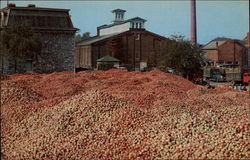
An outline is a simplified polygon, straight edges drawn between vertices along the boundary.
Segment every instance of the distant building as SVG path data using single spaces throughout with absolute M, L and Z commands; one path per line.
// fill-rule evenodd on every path
M 120 66 L 125 67 L 132 70 L 134 69 L 138 70 L 138 69 L 146 67 L 150 55 L 160 50 L 160 46 L 162 41 L 166 39 L 165 37 L 156 34 L 148 31 L 145 28 L 145 24 L 146 20 L 142 18 L 138 17 L 132 18 L 124 21 L 124 14 L 126 11 L 121 9 L 117 9 L 112 11 L 114 15 L 114 19 L 112 24 L 108 25 L 104 25 L 97 27 L 97 35 L 93 37 L 86 40 L 81 41 L 76 44 L 76 58 L 75 56 L 76 67 L 85 68 L 91 67 L 96 68 L 97 66 L 97 60 L 107 55 L 111 56 L 120 60 Z
M 109 56 L 105 56 L 101 58 L 96 60 L 97 62 L 97 66 L 98 70 L 106 70 L 110 69 L 114 67 L 119 67 L 119 62 L 121 61 L 113 57 Z
M 26 7 L 16 7 L 15 4 L 9 4 L 9 6 L 0 10 L 1 16 L 0 20 L 1 24 L 0 29 L 14 25 L 18 25 L 20 22 L 27 21 L 31 24 L 32 30 L 37 33 L 40 33 L 42 42 L 42 49 L 41 54 L 38 55 L 37 60 L 23 59 L 19 59 L 17 66 L 18 73 L 29 71 L 33 71 L 43 73 L 58 71 L 74 71 L 74 51 L 75 43 L 74 41 L 75 33 L 78 29 L 74 28 L 69 14 L 70 10 L 66 9 L 44 8 L 40 8 L 33 5 L 29 5 Z M 0 58 L 1 60 L 1 69 L 2 73 L 7 74 L 14 73 L 13 58 L 5 56 Z
M 245 45 L 245 46 L 249 48 L 250 46 L 250 32 L 247 32 L 247 34 L 245 38 L 244 37 Z
M 247 50 L 244 44 L 241 40 L 237 40 L 226 38 L 217 38 L 213 40 L 209 42 L 209 43 L 202 47 L 202 51 L 204 52 L 204 57 L 208 63 L 213 64 L 211 65 L 222 64 L 238 64 L 243 69 L 247 69 L 248 67 L 248 61 Z
M 244 39 L 245 45 L 245 46 L 247 49 L 248 63 L 248 67 L 250 71 L 250 35 L 249 31 Z

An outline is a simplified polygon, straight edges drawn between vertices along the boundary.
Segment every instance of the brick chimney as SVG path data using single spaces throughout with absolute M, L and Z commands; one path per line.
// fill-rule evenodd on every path
M 197 44 L 197 37 L 196 22 L 196 0 L 190 0 L 191 12 L 191 24 L 190 28 L 191 32 L 190 30 L 191 42 L 194 46 L 195 45 Z

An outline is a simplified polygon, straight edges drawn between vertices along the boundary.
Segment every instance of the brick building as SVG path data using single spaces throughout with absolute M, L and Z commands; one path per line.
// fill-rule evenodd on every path
M 43 73 L 47 73 L 57 71 L 74 71 L 74 51 L 75 43 L 74 41 L 75 33 L 78 29 L 74 28 L 69 14 L 70 10 L 66 9 L 46 8 L 40 8 L 33 5 L 29 5 L 26 7 L 16 7 L 15 4 L 10 4 L 9 6 L 0 10 L 1 16 L 1 24 L 0 29 L 13 25 L 17 25 L 21 22 L 28 21 L 31 25 L 32 31 L 39 33 L 42 43 L 42 48 L 41 52 L 37 57 L 37 59 L 19 59 L 17 63 L 17 72 L 20 73 L 28 71 L 31 71 Z M 6 54 L 0 58 L 1 62 L 1 73 L 10 74 L 15 72 L 14 67 L 13 61 L 13 57 L 7 56 L 11 54 Z
M 245 38 L 244 39 L 246 49 L 247 48 L 248 62 L 248 68 L 250 72 L 250 34 L 248 31 L 247 34 Z
M 201 48 L 204 53 L 204 57 L 206 60 L 206 61 L 211 63 L 212 64 L 238 64 L 243 69 L 247 69 L 248 67 L 248 61 L 247 50 L 242 41 L 225 38 L 218 38 L 213 40 Z
M 247 34 L 245 38 L 244 37 L 245 45 L 248 49 L 250 46 L 250 32 L 247 32 Z
M 142 69 L 147 66 L 148 61 L 151 54 L 153 54 L 159 50 L 161 45 L 161 42 L 165 40 L 166 38 L 146 30 L 145 25 L 146 20 L 139 17 L 132 18 L 124 21 L 124 16 L 125 10 L 117 9 L 112 11 L 115 18 L 112 24 L 108 25 L 104 25 L 97 27 L 97 35 L 93 37 L 86 40 L 81 41 L 76 44 L 76 55 L 75 57 L 76 67 L 87 68 L 92 67 L 96 68 L 96 60 L 105 56 L 109 55 L 120 60 L 120 66 L 126 67 L 130 70 L 136 69 L 134 70 Z

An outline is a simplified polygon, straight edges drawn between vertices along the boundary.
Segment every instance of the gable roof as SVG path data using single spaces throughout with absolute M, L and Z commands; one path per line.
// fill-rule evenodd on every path
M 215 43 L 218 43 L 218 47 L 219 46 L 225 43 L 227 40 L 220 40 L 216 41 L 212 41 L 207 44 L 201 48 L 205 50 L 210 50 L 217 49 L 217 44 Z
M 111 56 L 105 56 L 101 58 L 96 60 L 98 62 L 119 62 L 120 60 L 115 58 Z
M 220 46 L 224 44 L 225 42 L 230 41 L 234 41 L 239 44 L 243 46 L 244 46 L 244 41 L 238 39 L 234 39 L 222 37 L 218 37 L 208 43 L 202 47 L 202 50 L 213 50 L 217 49 L 216 43 L 218 42 L 218 46 Z
M 103 40 L 104 40 L 113 36 L 120 34 L 121 32 L 117 33 L 111 34 L 100 36 L 96 36 L 83 40 L 76 43 L 76 46 L 89 45 L 96 42 Z
M 120 9 L 115 9 L 111 11 L 112 13 L 117 12 L 126 12 L 126 10 Z
M 96 36 L 80 41 L 76 43 L 76 46 L 79 46 L 90 45 L 94 43 L 99 42 L 103 40 L 105 40 L 111 37 L 116 36 L 127 33 L 132 31 L 134 30 L 130 30 L 128 31 L 120 32 L 106 35 L 100 36 Z M 144 29 L 143 30 L 143 31 L 153 36 L 156 36 L 161 39 L 166 39 L 166 37 L 161 36 L 157 34 L 150 32 Z

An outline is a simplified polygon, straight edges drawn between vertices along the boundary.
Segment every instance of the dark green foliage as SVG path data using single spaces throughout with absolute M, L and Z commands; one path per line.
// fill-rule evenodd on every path
M 40 35 L 32 31 L 32 30 L 31 26 L 27 23 L 20 23 L 22 24 L 7 27 L 2 30 L 1 33 L 1 46 L 3 46 L 7 51 L 9 55 L 13 57 L 15 61 L 15 66 L 16 64 L 17 59 L 35 59 L 40 52 L 42 47 L 42 44 L 40 39 Z M 3 54 L 5 53 L 0 53 Z M 15 69 L 16 71 L 16 66 Z
M 86 32 L 84 33 L 83 33 L 81 38 L 82 40 L 85 39 L 90 38 L 90 32 Z
M 86 32 L 82 34 L 83 35 L 77 34 L 75 37 L 75 42 L 79 42 L 79 41 L 87 39 L 91 37 L 90 34 L 90 32 Z
M 190 44 L 189 41 L 185 41 L 184 36 L 173 35 L 170 39 L 165 40 L 161 45 L 161 50 L 157 53 L 155 53 L 155 55 L 154 59 L 155 59 L 157 63 L 154 63 L 158 69 L 164 69 L 167 67 L 173 68 L 175 72 L 180 73 L 180 72 L 186 75 L 191 73 L 195 73 L 200 72 L 201 64 L 200 65 L 201 59 L 199 50 L 197 47 Z
M 78 34 L 76 35 L 75 36 L 75 42 L 77 42 L 81 41 L 81 36 L 82 35 Z

